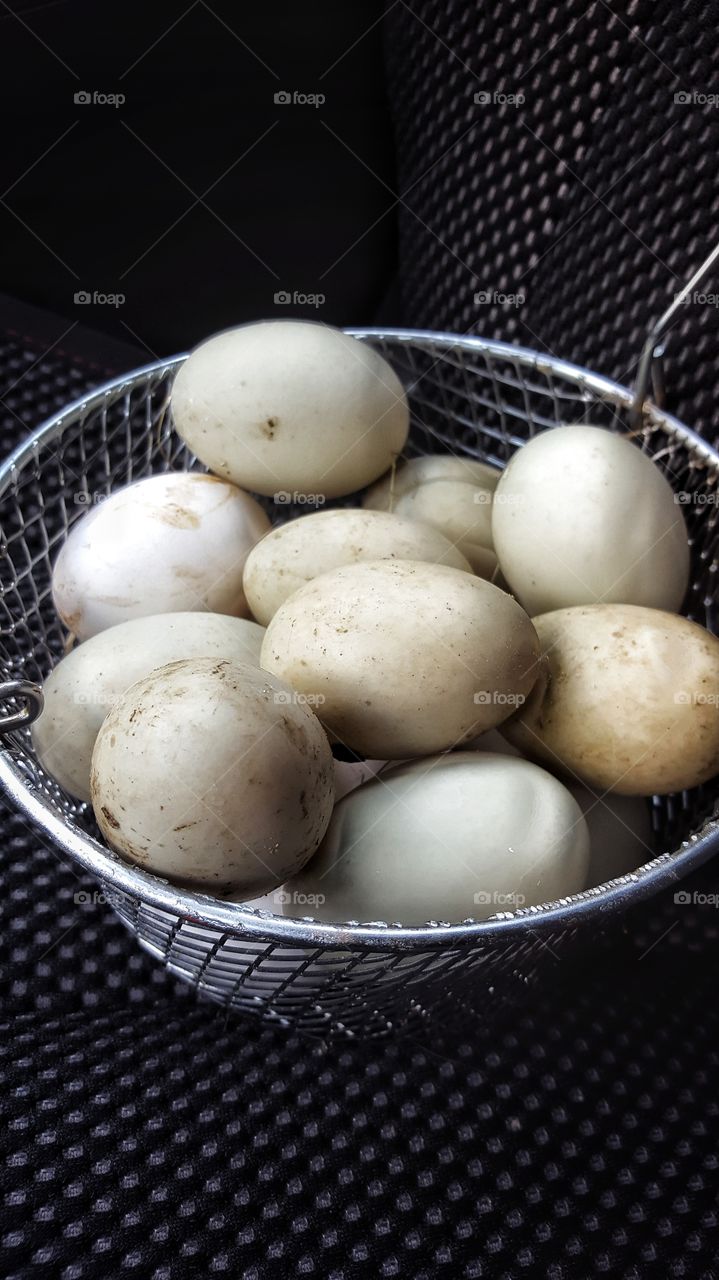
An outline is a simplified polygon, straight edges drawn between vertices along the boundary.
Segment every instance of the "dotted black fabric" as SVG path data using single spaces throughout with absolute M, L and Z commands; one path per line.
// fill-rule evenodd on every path
M 550 351 L 629 384 L 650 323 L 659 316 L 719 238 L 719 188 L 716 178 L 719 120 L 717 89 L 719 4 L 714 0 L 633 0 L 619 5 L 603 0 L 570 5 L 543 0 L 497 0 L 489 5 L 453 0 L 400 0 L 388 6 L 386 48 L 400 178 L 401 281 L 405 322 L 414 326 L 474 332 Z M 716 409 L 719 380 L 719 270 L 675 321 L 667 339 L 668 408 L 712 440 L 719 434 Z
M 613 923 L 602 942 L 560 960 L 547 949 L 544 981 L 511 1012 L 467 1005 L 450 1022 L 387 1040 L 320 1044 L 204 1004 L 147 956 L 75 869 L 4 807 L 0 882 L 2 1017 L 0 1036 L 0 1274 L 15 1280 L 30 1277 L 170 1279 L 223 1275 L 250 1280 L 380 1277 L 517 1280 L 521 1277 L 715 1280 L 717 1247 L 719 1024 L 715 974 L 719 935 L 719 875 L 710 864 L 682 889 L 705 894 L 702 904 L 677 904 L 671 891 Z M 49 411 L 115 370 L 89 366 L 67 349 L 44 350 L 17 334 L 0 342 L 0 410 L 3 453 Z

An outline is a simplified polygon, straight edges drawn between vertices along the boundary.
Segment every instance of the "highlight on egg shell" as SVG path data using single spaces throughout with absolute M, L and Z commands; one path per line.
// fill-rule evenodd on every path
M 150 476 L 119 490 L 86 512 L 72 527 L 53 567 L 52 592 L 56 610 L 72 635 L 82 640 L 129 619 L 166 612 L 202 611 L 246 617 L 249 612 L 242 586 L 242 573 L 249 550 L 270 528 L 269 518 L 256 500 L 227 482 L 199 472 L 171 472 Z
M 614 792 L 596 791 L 552 768 L 552 761 L 546 758 L 542 765 L 551 772 L 557 772 L 579 805 L 587 824 L 590 842 L 589 864 L 586 885 L 588 889 L 629 874 L 654 857 L 653 839 L 649 804 L 644 797 L 618 795 Z M 469 744 L 473 750 L 522 758 L 522 753 L 496 729 L 487 732 Z

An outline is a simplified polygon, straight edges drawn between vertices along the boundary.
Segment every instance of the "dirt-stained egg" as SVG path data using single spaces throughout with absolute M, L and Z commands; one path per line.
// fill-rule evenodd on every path
M 324 573 L 291 595 L 274 615 L 265 633 L 260 663 L 309 698 L 329 732 L 351 750 L 373 758 L 392 759 L 429 754 L 458 745 L 506 719 L 529 694 L 537 674 L 538 642 L 532 623 L 514 599 L 482 578 L 442 565 L 408 560 L 355 563 Z
M 247 619 L 209 613 L 180 612 L 155 615 L 135 619 L 104 630 L 73 649 L 55 667 L 43 684 L 44 708 L 31 730 L 34 749 L 43 768 L 72 796 L 89 802 L 91 757 L 97 733 L 109 710 L 128 687 L 156 668 L 175 661 L 195 657 L 223 658 L 258 666 L 264 628 Z
M 471 573 L 471 565 L 441 532 L 417 521 L 384 512 L 347 508 L 341 508 L 306 515 L 274 529 L 253 548 L 248 557 L 243 576 L 244 590 L 254 617 L 265 626 L 281 605 L 293 592 L 321 574 L 342 565 L 372 560 L 418 560 L 447 565 Z
M 318 847 L 331 816 L 335 787 L 332 755 L 326 735 L 316 717 L 287 685 L 252 666 L 206 657 L 167 664 L 131 686 L 111 709 L 98 734 L 92 758 L 91 793 L 95 817 L 108 844 L 129 862 L 183 885 L 219 893 L 247 890 L 247 898 L 261 895 L 298 870 Z
M 212 336 L 193 351 L 175 376 L 171 400 L 175 428 L 193 451 L 212 471 L 256 493 L 275 496 L 279 502 L 341 496 L 365 487 L 387 469 L 404 448 L 409 428 L 409 410 L 403 386 L 394 370 L 372 346 L 325 324 L 290 320 L 248 324 Z
M 719 772 L 719 639 L 698 624 L 673 613 L 631 605 L 607 604 L 556 610 L 533 619 L 543 651 L 539 677 L 527 700 L 500 730 L 523 753 L 596 789 L 640 796 L 677 792 L 703 784 Z
M 266 513 L 253 498 L 227 482 L 203 473 L 173 472 L 147 477 L 116 492 L 87 511 L 73 526 L 55 562 L 52 581 L 53 601 L 64 624 L 81 641 L 107 628 L 133 618 L 165 612 L 206 611 L 246 617 L 249 612 L 242 587 L 242 573 L 249 550 L 271 527 Z

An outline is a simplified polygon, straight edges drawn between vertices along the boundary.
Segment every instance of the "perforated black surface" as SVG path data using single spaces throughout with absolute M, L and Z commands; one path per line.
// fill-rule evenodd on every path
M 1 874 L 3 1025 L 0 1031 L 0 1095 L 6 1122 L 2 1144 L 1 1273 L 12 1276 L 173 1278 L 225 1274 L 249 1280 L 303 1275 L 342 1280 L 357 1276 L 464 1277 L 702 1277 L 715 1277 L 719 1023 L 715 986 L 719 915 L 713 905 L 676 905 L 671 893 L 613 926 L 603 946 L 568 962 L 548 957 L 544 984 L 516 1012 L 483 1018 L 460 1010 L 455 1028 L 388 1041 L 324 1046 L 205 1007 L 146 956 L 85 881 L 17 817 L 5 811 Z M 88 368 L 66 351 L 49 355 L 17 337 L 2 344 L 3 438 L 6 449 L 39 417 L 112 369 Z M 685 891 L 717 892 L 717 872 L 709 867 Z
M 633 0 L 620 6 L 603 0 L 572 6 L 540 0 L 469 5 L 462 0 L 420 0 L 388 6 L 386 47 L 400 177 L 401 281 L 406 322 L 415 326 L 477 332 L 549 351 L 629 384 L 647 331 L 719 238 L 719 189 L 716 178 L 719 120 L 717 89 L 719 3 L 712 1 Z M 719 275 L 700 289 L 702 298 L 683 308 L 668 337 L 667 376 L 671 411 L 712 439 L 718 435 L 716 407 L 719 382 Z M 488 302 L 474 302 L 476 293 L 491 295 Z

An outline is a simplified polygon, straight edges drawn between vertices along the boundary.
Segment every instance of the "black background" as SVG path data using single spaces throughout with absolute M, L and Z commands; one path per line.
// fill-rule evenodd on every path
M 0 169 L 0 255 L 2 291 L 166 355 L 185 349 L 215 330 L 244 320 L 294 314 L 340 324 L 372 322 L 395 269 L 396 229 L 392 193 L 394 156 L 381 53 L 381 5 L 373 0 L 317 0 L 311 5 L 176 4 L 80 0 L 28 4 L 1 7 L 3 142 Z M 74 294 L 79 291 L 126 295 L 123 306 L 74 306 Z M 275 306 L 278 291 L 326 296 L 324 306 Z M 325 94 L 323 106 L 275 104 L 274 93 Z M 123 106 L 74 103 L 76 92 L 126 95 Z

